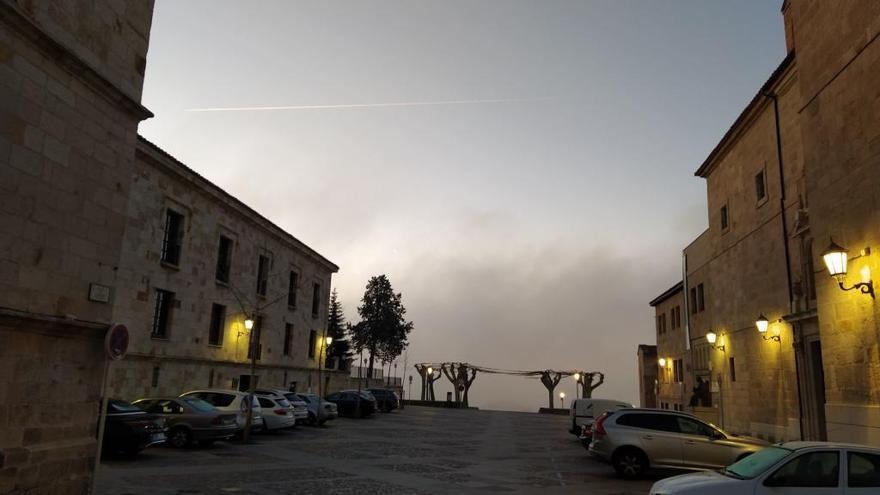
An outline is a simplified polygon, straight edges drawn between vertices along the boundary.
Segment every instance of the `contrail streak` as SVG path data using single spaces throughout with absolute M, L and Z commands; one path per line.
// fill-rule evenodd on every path
M 483 99 L 407 102 L 366 103 L 360 104 L 311 105 L 285 106 L 243 107 L 193 108 L 195 109 L 186 109 L 187 112 L 215 112 L 238 111 L 268 111 L 291 110 L 313 110 L 336 109 L 367 108 L 396 107 L 425 106 L 475 104 L 490 103 L 488 104 L 500 103 L 513 103 L 545 100 L 549 98 L 529 98 L 525 99 Z

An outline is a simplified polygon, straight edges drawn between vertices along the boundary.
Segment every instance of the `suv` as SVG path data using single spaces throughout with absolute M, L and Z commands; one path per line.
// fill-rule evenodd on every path
M 281 389 L 261 389 L 263 388 L 254 390 L 256 395 L 272 397 L 274 399 L 286 399 L 290 404 L 295 422 L 297 424 L 308 419 L 308 404 L 290 392 L 285 391 Z
M 384 412 L 390 412 L 399 407 L 399 399 L 397 395 L 393 390 L 377 388 L 370 388 L 372 389 L 367 389 L 376 399 L 378 409 Z
M 694 469 L 699 470 L 720 468 L 731 464 L 769 445 L 761 440 L 731 435 L 689 413 L 654 409 L 624 409 L 609 412 L 597 419 L 592 429 L 593 438 L 589 448 L 590 454 L 606 462 L 610 462 L 617 472 L 624 477 L 635 477 L 645 472 L 649 467 L 660 468 Z

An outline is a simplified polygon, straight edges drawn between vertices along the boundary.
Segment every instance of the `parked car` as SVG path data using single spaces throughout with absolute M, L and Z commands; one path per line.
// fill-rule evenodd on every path
M 592 429 L 593 438 L 589 448 L 590 454 L 611 464 L 618 473 L 625 477 L 636 477 L 650 468 L 705 469 L 716 469 L 726 466 L 767 446 L 767 442 L 757 439 L 731 435 L 691 414 L 676 411 L 653 409 L 623 409 L 606 413 L 596 421 Z
M 263 416 L 264 426 L 267 431 L 271 431 L 294 427 L 296 423 L 293 407 L 286 398 L 282 397 L 263 395 L 258 395 L 257 399 L 263 412 Z
M 336 404 L 320 398 L 315 394 L 302 393 L 302 394 L 289 393 L 289 395 L 296 397 L 302 401 L 307 405 L 307 416 L 306 423 L 313 425 L 323 425 L 326 421 L 334 419 L 338 417 L 338 408 Z
M 651 495 L 685 495 L 710 493 L 716 495 L 750 494 L 755 495 L 780 494 L 880 494 L 880 449 L 859 445 L 819 442 L 789 442 L 768 447 L 721 470 L 687 474 L 658 481 L 651 488 Z
M 208 389 L 204 390 L 196 390 L 183 393 L 179 397 L 192 397 L 201 399 L 221 411 L 236 414 L 239 433 L 244 430 L 247 421 L 248 403 L 247 399 L 249 394 L 240 391 L 220 389 Z M 263 429 L 264 423 L 262 416 L 262 410 L 255 396 L 252 404 L 253 410 L 251 424 L 251 431 L 259 431 Z
M 226 440 L 234 436 L 238 428 L 237 418 L 236 414 L 222 412 L 203 400 L 193 397 L 157 397 L 139 399 L 132 404 L 154 415 L 164 418 L 168 427 L 167 442 L 177 448 L 184 448 L 195 442 L 202 446 L 207 446 L 218 440 Z
M 141 409 L 125 401 L 114 399 L 108 399 L 102 446 L 104 453 L 122 453 L 133 455 L 150 446 L 166 442 L 166 425 L 164 419 L 148 413 Z
M 294 393 L 285 391 L 281 389 L 257 389 L 255 394 L 269 396 L 286 399 L 292 407 L 295 421 L 295 425 L 308 419 L 308 404 L 298 397 Z
M 364 417 L 372 415 L 376 409 L 376 401 L 362 391 L 349 390 L 334 393 L 326 396 L 326 400 L 333 403 L 337 406 L 339 414 L 343 415 Z
M 572 401 L 570 405 L 570 414 L 571 424 L 570 433 L 577 435 L 583 439 L 582 431 L 585 426 L 591 426 L 596 419 L 608 411 L 613 411 L 626 408 L 633 408 L 634 406 L 624 401 L 606 399 L 590 398 L 579 398 Z
M 366 389 L 373 395 L 376 400 L 378 410 L 385 412 L 390 412 L 398 408 L 400 404 L 399 400 L 400 400 L 396 393 L 393 390 L 387 389 L 376 388 Z

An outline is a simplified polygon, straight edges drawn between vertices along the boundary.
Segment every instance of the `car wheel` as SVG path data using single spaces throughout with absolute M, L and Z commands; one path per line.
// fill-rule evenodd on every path
M 625 448 L 619 450 L 613 455 L 612 464 L 618 474 L 626 478 L 633 478 L 641 475 L 648 469 L 648 457 L 641 451 L 634 448 Z
M 168 437 L 168 441 L 170 445 L 176 448 L 184 448 L 188 446 L 192 441 L 192 435 L 188 429 L 179 427 L 171 430 Z

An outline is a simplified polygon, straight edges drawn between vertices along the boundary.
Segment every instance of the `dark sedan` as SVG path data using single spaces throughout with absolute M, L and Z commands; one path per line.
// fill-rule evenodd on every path
M 372 388 L 367 390 L 375 397 L 378 409 L 386 413 L 399 408 L 399 398 L 395 392 L 389 389 Z
M 376 401 L 365 393 L 354 390 L 345 390 L 347 391 L 336 392 L 325 397 L 326 401 L 336 404 L 340 415 L 363 417 L 372 415 L 376 409 Z
M 104 453 L 122 453 L 133 455 L 152 445 L 164 443 L 166 439 L 166 427 L 164 419 L 148 413 L 141 409 L 125 401 L 109 399 L 107 409 L 102 448 Z
M 224 413 L 205 401 L 194 397 L 160 397 L 158 398 L 146 398 L 137 400 L 133 404 L 152 414 L 165 418 L 168 426 L 168 444 L 178 448 L 184 448 L 196 442 L 201 446 L 208 446 L 217 440 L 224 440 L 234 437 L 238 427 L 236 414 Z

